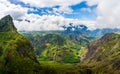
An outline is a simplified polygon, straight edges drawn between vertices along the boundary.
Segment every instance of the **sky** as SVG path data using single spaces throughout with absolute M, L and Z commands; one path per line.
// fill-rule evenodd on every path
M 74 25 L 78 25 L 83 24 L 87 26 L 89 27 L 87 28 L 94 30 L 92 29 L 101 28 L 99 29 L 106 28 L 120 28 L 120 20 L 119 22 L 120 16 L 120 0 L 0 0 L 0 18 L 4 17 L 6 15 L 11 15 L 13 18 L 14 23 L 18 31 L 37 31 L 54 30 L 62 30 L 62 27 L 60 27 L 64 25 L 68 26 L 70 24 L 68 23 L 73 23 Z

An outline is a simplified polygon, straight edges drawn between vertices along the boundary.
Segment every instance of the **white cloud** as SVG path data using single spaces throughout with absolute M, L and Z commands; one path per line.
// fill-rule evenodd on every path
M 5 0 L 0 0 L 0 18 L 4 16 L 9 14 L 15 19 L 19 19 L 21 17 L 25 16 L 25 15 L 27 12 L 28 8 L 24 8 L 19 5 L 15 5 L 10 3 L 9 1 Z
M 62 14 L 62 10 L 65 10 L 66 13 L 69 12 L 71 13 L 72 9 L 71 11 L 69 7 L 60 7 L 60 9 L 54 9 L 54 11 L 57 15 L 58 13 L 58 16 L 52 15 L 42 15 L 42 16 L 35 14 L 27 14 L 28 9 L 29 10 L 33 11 L 34 10 L 30 8 L 26 8 L 19 6 L 21 5 L 15 5 L 10 3 L 9 1 L 5 0 L 0 0 L 0 10 L 1 8 L 0 14 L 1 18 L 0 16 L 1 19 L 2 17 L 9 14 L 12 15 L 13 19 L 14 18 L 15 27 L 16 26 L 18 30 L 25 30 L 29 31 L 36 30 L 36 31 L 41 30 L 59 30 L 63 29 L 59 26 L 66 25 L 67 25 L 72 22 L 73 23 L 77 25 L 78 24 L 88 24 L 89 26 L 89 22 L 91 24 L 91 21 L 82 21 L 75 19 L 64 18 L 63 16 L 59 15 L 60 11 L 59 13 L 60 10 Z M 17 19 L 21 19 L 24 21 L 17 21 Z M 30 22 L 29 22 L 25 20 L 30 20 Z M 92 28 L 91 26 L 89 27 Z
M 73 11 L 69 6 L 75 5 L 80 3 L 84 0 L 19 0 L 21 1 L 25 3 L 25 4 L 29 4 L 30 6 L 35 7 L 41 8 L 48 7 L 60 6 L 60 8 L 56 8 L 57 10 L 57 11 L 65 13 L 71 13 Z
M 120 28 L 120 20 L 119 22 L 120 17 L 118 16 L 120 16 L 119 11 L 120 13 L 120 0 L 85 0 L 89 6 L 97 5 L 96 12 L 98 15 L 95 21 L 96 21 L 97 25 L 95 26 L 98 28 L 109 28 L 107 27 L 112 28 Z M 27 0 L 20 0 L 22 1 L 26 3 L 26 4 L 30 4 L 31 6 L 42 7 L 51 7 L 59 5 L 61 7 L 58 9 L 53 9 L 56 11 L 53 11 L 57 13 L 55 14 L 61 15 L 58 13 L 63 13 L 61 12 L 68 13 L 72 13 L 73 10 L 70 8 L 68 7 L 76 4 L 77 4 L 83 1 L 84 0 L 74 0 L 76 1 L 72 0 L 58 0 L 60 1 L 56 0 L 51 0 L 53 1 L 49 0 L 39 0 L 41 1 L 33 0 L 35 1 Z M 87 8 L 84 8 L 80 10 L 85 11 L 91 12 L 91 9 Z
M 14 21 L 14 23 L 15 23 L 17 28 L 19 29 L 17 30 L 24 30 L 31 31 L 35 30 L 33 31 L 37 30 L 35 31 L 46 30 L 62 30 L 64 29 L 60 26 L 66 25 L 69 25 L 70 22 L 71 24 L 71 22 L 75 24 L 76 25 L 82 24 L 86 24 L 90 29 L 94 29 L 94 26 L 95 22 L 93 21 L 81 21 L 77 19 L 71 19 L 65 18 L 62 16 L 49 15 L 45 15 L 41 16 L 33 14 L 28 14 L 30 15 L 26 15 L 26 19 L 30 20 L 30 22 L 26 22 L 25 20 L 21 22 L 17 21 Z
M 90 12 L 89 13 L 93 11 L 89 8 L 81 8 L 80 11 L 86 12 Z
M 69 14 L 73 12 L 73 11 L 70 7 L 66 6 L 61 6 L 63 7 L 58 8 L 58 11 L 62 11 L 61 12 Z
M 98 15 L 98 17 L 96 19 L 97 24 L 96 27 L 101 28 L 120 28 L 120 20 L 119 22 L 120 16 L 120 0 L 87 0 L 89 6 L 90 4 L 90 6 L 93 5 L 97 4 L 96 12 Z
M 53 8 L 53 11 L 57 16 L 53 15 L 42 15 L 42 16 L 35 14 L 27 14 L 28 10 L 34 11 L 34 10 L 30 8 L 22 7 L 19 5 L 12 4 L 7 0 L 0 0 L 0 18 L 1 18 L 6 15 L 10 14 L 14 19 L 15 26 L 16 26 L 18 30 L 26 30 L 30 31 L 34 30 L 38 31 L 39 30 L 61 30 L 60 26 L 65 25 L 67 25 L 72 22 L 73 23 L 76 25 L 80 24 L 84 24 L 88 26 L 90 28 L 88 29 L 103 28 L 120 28 L 120 20 L 119 22 L 120 17 L 118 16 L 120 16 L 119 11 L 120 13 L 120 1 L 116 0 L 112 1 L 114 0 L 86 0 L 88 5 L 91 6 L 96 4 L 98 5 L 96 9 L 96 14 L 97 12 L 98 16 L 95 21 L 82 20 L 76 19 L 65 18 L 65 17 L 59 14 L 63 12 L 66 13 L 72 13 L 73 10 L 70 8 L 69 7 L 69 6 L 77 4 L 83 0 L 58 0 L 51 0 L 53 1 L 47 0 L 33 0 L 35 1 L 27 0 L 20 0 L 27 4 L 28 2 L 31 6 L 42 7 L 52 7 L 58 5 L 61 7 L 59 8 Z M 91 10 L 89 8 L 87 9 L 82 8 L 84 9 L 81 10 L 91 12 Z M 24 21 L 17 21 L 17 19 L 21 19 Z M 51 11 L 47 11 L 50 13 L 52 13 Z M 29 22 L 25 20 L 30 20 L 30 22 Z
M 92 6 L 93 5 L 97 5 L 102 1 L 104 0 L 85 0 L 87 1 L 87 5 Z
M 63 7 L 75 5 L 83 1 L 84 0 L 19 0 L 25 3 L 26 4 L 30 4 L 32 6 L 38 7 L 42 8 L 47 7 L 59 6 Z

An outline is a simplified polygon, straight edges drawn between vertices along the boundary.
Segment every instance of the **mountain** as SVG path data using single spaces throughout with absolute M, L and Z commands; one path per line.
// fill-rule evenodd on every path
M 26 36 L 24 36 L 18 33 L 13 23 L 13 18 L 9 15 L 6 16 L 0 20 L 0 74 L 49 74 L 120 74 L 120 35 L 119 33 L 108 33 L 109 29 L 105 29 L 104 32 L 103 32 L 99 30 L 96 31 L 96 34 L 100 34 L 102 36 L 101 38 L 96 40 L 96 38 L 92 37 L 91 37 L 90 33 L 88 36 L 84 34 L 89 31 L 87 31 L 82 34 L 75 34 L 78 32 L 73 33 L 70 29 L 71 32 L 66 34 L 62 31 L 46 32 L 29 32 L 22 33 Z M 119 31 L 119 29 L 113 29 L 114 32 L 115 32 Z M 85 30 L 87 30 L 85 26 L 81 25 L 84 29 Z M 31 42 L 29 40 L 30 38 Z
M 42 44 L 41 47 L 45 47 L 43 52 L 41 53 L 40 58 L 47 60 L 51 60 L 65 63 L 79 63 L 80 61 L 79 52 L 81 48 L 81 46 L 73 41 L 70 40 L 66 38 L 59 35 L 53 34 L 48 34 L 42 37 L 41 38 L 42 41 L 40 41 L 40 44 Z
M 90 33 L 91 36 L 97 38 L 99 38 L 103 36 L 108 33 L 116 33 L 120 32 L 120 29 L 116 28 L 110 29 L 112 28 L 102 28 L 104 29 L 99 29 L 91 30 Z
M 106 34 L 101 38 L 90 43 L 87 47 L 88 51 L 86 55 L 86 57 L 83 62 L 85 64 L 87 64 L 87 66 L 92 67 L 95 71 L 96 73 L 109 74 L 118 74 L 120 73 L 119 68 L 120 70 L 120 63 L 119 65 L 120 59 L 120 34 L 113 33 L 109 33 L 107 34 Z
M 16 31 L 17 30 L 14 25 L 12 21 L 13 20 L 11 16 L 9 15 L 6 16 L 0 20 L 0 32 L 3 32 L 1 31 L 5 32 L 12 31 Z
M 26 74 L 37 73 L 37 72 L 39 68 L 38 69 L 34 67 L 40 66 L 39 65 L 39 62 L 38 62 L 34 53 L 34 52 L 31 42 L 25 37 L 17 32 L 17 30 L 14 25 L 13 22 L 12 17 L 9 15 L 8 15 L 4 17 L 0 20 L 0 74 L 19 74 L 21 73 Z
M 82 36 L 87 37 L 93 40 L 97 38 L 97 39 L 105 35 L 105 34 L 110 33 L 120 32 L 120 29 L 118 28 L 112 28 L 114 29 L 109 28 L 97 29 L 99 28 L 92 30 L 91 30 L 86 26 L 84 24 L 76 25 L 72 23 L 71 23 L 67 26 L 63 25 L 65 26 L 60 26 L 64 29 L 62 33 L 65 35 L 75 35 L 76 37 L 76 34 L 78 38 L 78 36 Z
M 70 39 L 71 40 L 75 41 L 77 43 L 82 46 L 85 46 L 91 42 L 91 41 L 97 39 L 95 37 L 87 36 L 76 34 L 66 34 L 62 35 Z
M 54 62 L 52 63 L 46 63 L 45 61 L 41 63 L 38 61 L 34 52 L 33 46 L 32 45 L 28 38 L 18 33 L 16 28 L 15 27 L 13 23 L 13 21 L 10 15 L 6 16 L 0 20 L 0 74 L 81 74 L 81 72 L 87 73 L 87 71 L 83 69 L 80 69 L 80 70 L 72 65 L 68 64 L 62 64 Z M 64 57 L 64 60 L 61 61 L 70 62 L 76 62 L 80 61 L 79 58 L 77 51 L 79 50 L 81 46 L 78 45 L 78 44 L 71 40 L 67 39 L 66 38 L 56 34 L 47 34 L 40 36 L 40 39 L 39 38 L 39 36 L 36 36 L 36 33 L 34 36 L 38 37 L 38 39 L 35 41 L 40 40 L 40 42 L 42 41 L 43 43 L 38 44 L 41 46 L 46 46 L 45 51 L 39 56 L 44 56 L 40 59 L 43 59 L 50 56 L 51 54 L 55 53 L 56 57 Z M 50 49 L 50 52 L 51 53 L 47 54 L 49 52 Z M 58 61 L 60 60 L 56 60 L 54 61 Z M 51 52 L 51 51 L 55 51 L 53 52 Z M 54 55 L 53 57 L 55 58 Z M 46 51 L 47 53 L 45 53 Z M 47 60 L 49 60 L 48 58 Z M 61 54 L 58 54 L 59 53 Z M 42 55 L 43 54 L 45 55 Z
M 61 35 L 52 33 L 50 34 L 42 34 L 38 33 L 37 35 L 37 33 L 33 34 L 29 33 L 31 34 L 26 33 L 29 35 L 27 35 L 30 39 L 32 41 L 34 48 L 35 46 L 36 55 L 38 56 L 39 60 L 50 61 L 54 61 L 66 63 L 75 63 L 80 62 L 79 52 L 82 46 L 77 43 L 76 42 L 71 40 L 68 38 Z
M 88 30 L 86 26 L 82 25 L 76 26 L 74 26 L 70 24 L 68 27 L 64 26 L 63 26 L 65 30 L 61 31 L 50 31 L 38 32 L 40 31 L 34 32 L 20 32 L 24 35 L 28 37 L 31 41 L 33 45 L 37 56 L 39 60 L 40 61 L 47 62 L 50 66 L 51 68 L 51 65 L 48 61 L 53 62 L 52 66 L 55 65 L 56 62 L 62 63 L 65 65 L 69 63 L 70 65 L 71 63 L 73 68 L 70 67 L 70 70 L 71 69 L 75 68 L 77 73 L 74 72 L 74 73 L 69 70 L 70 72 L 70 74 L 106 74 L 120 74 L 120 63 L 119 65 L 120 59 L 120 29 L 108 29 L 110 28 L 92 30 Z M 57 65 L 58 66 L 53 68 L 57 70 L 58 74 L 59 72 L 59 70 L 62 70 L 57 68 L 59 66 Z M 61 68 L 63 68 L 62 66 Z M 65 66 L 64 68 L 66 68 Z M 65 71 L 67 71 L 66 69 Z

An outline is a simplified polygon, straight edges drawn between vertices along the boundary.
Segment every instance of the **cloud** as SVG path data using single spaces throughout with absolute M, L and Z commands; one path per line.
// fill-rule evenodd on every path
M 30 0 L 19 0 L 21 1 L 25 3 L 25 4 L 29 4 L 34 7 L 45 8 L 43 7 L 48 7 L 61 6 L 62 7 L 75 5 L 83 1 L 84 0 L 32 0 L 34 1 Z
M 18 28 L 18 30 L 32 31 L 36 31 L 51 30 L 62 30 L 64 29 L 60 26 L 67 25 L 69 25 L 70 22 L 71 24 L 71 22 L 75 24 L 76 25 L 82 24 L 86 24 L 89 28 L 90 29 L 94 29 L 94 26 L 92 26 L 96 23 L 93 21 L 81 21 L 77 19 L 73 19 L 65 18 L 62 16 L 49 15 L 45 15 L 41 16 L 33 14 L 30 14 L 26 16 L 26 19 L 31 21 L 29 22 L 28 22 L 24 20 L 22 22 L 16 21 L 13 22 L 15 23 L 17 28 Z
M 70 7 L 64 6 L 63 6 L 57 9 L 59 10 L 56 11 L 64 12 L 62 13 L 69 14 L 73 12 L 73 11 Z
M 28 10 L 35 11 L 31 8 L 21 7 L 22 6 L 13 4 L 6 0 L 1 0 L 0 3 L 0 7 L 1 5 L 0 10 L 1 8 L 0 15 L 1 17 L 0 18 L 1 18 L 6 15 L 10 14 L 14 19 L 15 26 L 16 26 L 19 31 L 25 30 L 26 31 L 33 31 L 48 30 L 62 30 L 61 26 L 63 25 L 67 25 L 72 22 L 73 23 L 77 25 L 78 24 L 88 24 L 90 23 L 91 25 L 91 21 L 81 21 L 77 19 L 72 19 L 66 18 L 58 13 L 62 13 L 62 9 L 63 10 L 66 10 L 63 12 L 68 13 L 68 12 L 70 13 L 73 11 L 68 7 L 60 7 L 59 9 L 55 9 L 55 7 L 53 11 L 57 14 L 59 15 L 55 16 L 57 15 L 42 15 L 42 16 L 35 14 L 27 14 L 28 12 Z M 29 20 L 31 22 L 29 22 L 25 20 Z M 21 20 L 23 21 L 19 21 L 19 19 Z M 60 10 L 61 12 L 59 12 Z
M 97 15 L 97 16 L 96 20 L 95 20 L 97 24 L 96 25 L 97 28 L 120 28 L 120 21 L 117 21 L 120 19 L 119 15 L 120 17 L 119 11 L 120 13 L 120 1 L 116 0 L 85 0 L 87 2 L 88 6 L 98 5 L 97 6 L 95 11 Z M 60 1 L 56 0 L 51 0 L 53 1 L 47 0 L 34 1 L 28 0 L 20 0 L 23 2 L 27 4 L 30 4 L 32 6 L 41 7 L 39 8 L 46 7 L 60 6 L 60 8 L 56 8 L 55 7 L 54 12 L 56 12 L 57 15 L 60 15 L 61 12 L 66 13 L 68 14 L 73 12 L 73 11 L 69 6 L 75 5 L 83 1 L 83 0 L 74 0 L 76 1 L 72 0 L 67 1 L 69 0 L 58 0 Z M 90 12 L 91 12 L 91 9 L 89 8 L 82 8 L 81 11 Z
M 46 7 L 51 8 L 56 6 L 60 6 L 61 7 L 55 9 L 58 9 L 56 10 L 62 13 L 68 13 L 66 14 L 71 13 L 72 13 L 73 10 L 70 8 L 70 6 L 78 4 L 82 2 L 84 0 L 31 0 L 33 1 L 29 0 L 19 0 L 21 1 L 25 3 L 25 4 L 29 4 L 31 7 L 44 8 Z
M 119 18 L 120 14 L 119 11 L 120 13 L 120 0 L 87 0 L 87 4 L 91 6 L 92 5 L 98 4 L 97 5 L 96 12 L 98 16 L 97 16 L 96 20 L 97 24 L 96 27 L 99 28 L 120 28 L 120 20 L 119 22 L 120 16 Z
M 66 18 L 60 13 L 70 14 L 74 11 L 70 8 L 70 6 L 75 5 L 83 1 L 84 0 L 58 0 L 51 0 L 53 1 L 47 0 L 33 0 L 35 1 L 27 0 L 19 0 L 26 4 L 30 4 L 31 7 L 33 6 L 40 8 L 49 7 L 53 7 L 53 9 L 52 11 L 46 10 L 49 14 L 45 15 L 29 14 L 28 15 L 28 11 L 38 11 L 34 9 L 33 8 L 23 7 L 20 5 L 19 4 L 17 5 L 11 3 L 7 0 L 0 0 L 0 10 L 1 8 L 0 14 L 0 18 L 1 18 L 6 15 L 10 14 L 14 19 L 15 26 L 16 26 L 19 31 L 23 30 L 30 31 L 37 30 L 35 31 L 46 30 L 61 30 L 63 29 L 59 26 L 66 25 L 68 25 L 70 23 L 74 23 L 75 25 L 84 24 L 90 28 L 88 29 L 103 28 L 120 28 L 120 20 L 119 22 L 120 17 L 118 16 L 120 16 L 119 11 L 120 13 L 120 1 L 116 0 L 86 0 L 87 4 L 90 6 L 97 5 L 96 9 L 93 11 L 96 12 L 97 16 L 96 20 L 91 21 L 87 20 L 82 20 L 71 18 Z M 79 11 L 90 12 L 92 13 L 93 9 L 92 11 L 90 8 L 83 8 Z M 59 8 L 55 8 L 54 6 L 60 6 Z M 43 12 L 44 14 L 44 11 Z
M 88 13 L 92 12 L 92 9 L 88 8 L 81 8 L 80 11 L 86 12 L 90 12 Z
M 0 0 L 0 17 L 2 17 L 9 14 L 15 19 L 18 19 L 24 16 L 25 16 L 25 15 L 27 12 L 28 8 L 24 8 L 19 5 L 15 5 L 10 3 L 9 1 L 5 0 Z

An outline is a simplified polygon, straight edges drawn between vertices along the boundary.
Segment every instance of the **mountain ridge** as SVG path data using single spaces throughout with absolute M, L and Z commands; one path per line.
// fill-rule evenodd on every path
M 2 32 L 7 31 L 5 32 L 10 31 L 17 31 L 17 30 L 14 25 L 12 17 L 9 15 L 7 15 L 1 19 L 0 22 L 0 31 L 4 31 Z
M 101 73 L 104 73 L 102 74 L 106 73 L 106 74 L 110 73 L 115 74 L 119 74 L 120 72 L 118 71 L 120 68 L 120 63 L 119 65 L 120 59 L 119 61 L 120 57 L 120 34 L 114 33 L 109 33 L 105 35 L 99 39 L 92 42 L 87 46 L 88 51 L 85 58 L 83 62 L 83 64 L 87 64 L 88 67 L 92 67 L 98 74 L 101 70 Z

